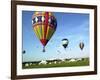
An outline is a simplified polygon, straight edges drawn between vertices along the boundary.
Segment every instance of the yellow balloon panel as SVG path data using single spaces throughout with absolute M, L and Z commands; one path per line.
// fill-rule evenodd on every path
M 41 25 L 38 25 L 34 27 L 34 31 L 35 31 L 38 38 L 41 39 L 42 37 L 42 33 L 41 35 L 42 29 Z
M 55 31 L 54 29 L 49 26 L 48 26 L 46 35 L 46 39 L 49 40 L 52 36 Z

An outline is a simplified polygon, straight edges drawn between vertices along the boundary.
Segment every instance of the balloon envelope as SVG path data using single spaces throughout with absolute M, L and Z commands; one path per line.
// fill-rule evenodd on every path
M 55 31 L 57 26 L 57 22 L 55 16 L 50 12 L 35 12 L 32 17 L 32 26 L 34 31 L 36 35 L 39 39 L 44 47 L 45 47 L 48 42 L 52 36 Z
M 80 42 L 79 46 L 82 51 L 84 47 L 84 43 L 82 42 Z
M 68 39 L 62 39 L 62 45 L 65 49 L 67 47 L 69 42 Z
M 21 52 L 24 54 L 27 52 L 24 50 Z

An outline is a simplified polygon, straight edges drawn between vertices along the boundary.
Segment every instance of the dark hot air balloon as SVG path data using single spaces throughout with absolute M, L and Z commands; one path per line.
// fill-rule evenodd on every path
M 80 49 L 83 50 L 84 46 L 84 44 L 85 43 L 81 42 L 79 44 Z
M 27 52 L 24 50 L 21 52 L 24 54 Z
M 66 50 L 66 46 L 67 47 L 69 42 L 68 39 L 64 38 L 66 39 L 62 39 L 62 45 Z
M 54 15 L 50 12 L 35 12 L 32 17 L 32 26 L 34 31 L 36 35 L 39 39 L 43 46 L 43 52 L 45 52 L 45 46 L 46 46 L 48 42 L 51 38 L 56 29 L 57 25 L 57 21 Z

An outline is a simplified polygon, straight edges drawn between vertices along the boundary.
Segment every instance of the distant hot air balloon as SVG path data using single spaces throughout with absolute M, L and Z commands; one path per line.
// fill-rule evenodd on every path
M 80 49 L 83 50 L 84 46 L 84 44 L 85 43 L 81 42 L 79 44 Z
M 35 33 L 37 37 L 38 37 L 41 42 L 43 46 L 43 52 L 45 52 L 45 47 L 52 36 L 56 29 L 57 25 L 57 21 L 54 15 L 50 12 L 35 12 L 32 17 L 32 26 Z
M 62 39 L 62 45 L 66 50 L 66 46 L 67 47 L 69 42 L 68 39 L 64 38 L 66 39 Z
M 27 52 L 24 50 L 21 52 L 24 54 Z

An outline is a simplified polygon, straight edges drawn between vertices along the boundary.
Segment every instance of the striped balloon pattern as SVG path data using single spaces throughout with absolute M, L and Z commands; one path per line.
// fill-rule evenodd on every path
M 52 14 L 54 13 L 48 12 L 42 12 L 38 11 L 40 12 L 34 12 L 33 16 L 32 17 L 32 26 L 34 31 L 36 35 L 39 39 L 44 47 L 45 47 L 52 36 L 56 30 L 57 25 L 57 21 L 54 15 Z

